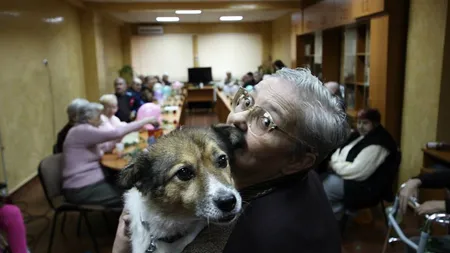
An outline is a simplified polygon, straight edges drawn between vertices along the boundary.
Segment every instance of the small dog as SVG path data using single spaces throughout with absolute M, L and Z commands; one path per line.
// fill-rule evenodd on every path
M 129 189 L 125 194 L 125 207 L 130 213 L 130 225 L 132 253 L 180 253 L 198 235 L 208 222 L 219 223 L 231 223 L 241 211 L 242 200 L 234 185 L 230 170 L 233 163 L 233 154 L 235 149 L 245 145 L 245 140 L 242 132 L 234 127 L 223 125 L 218 125 L 210 128 L 183 128 L 183 130 L 176 130 L 160 138 L 144 152 L 138 155 L 134 162 L 127 166 L 121 173 L 119 181 L 122 186 Z

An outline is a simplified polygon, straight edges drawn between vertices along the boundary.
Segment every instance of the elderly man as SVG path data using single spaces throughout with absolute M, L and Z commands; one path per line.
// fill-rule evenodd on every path
M 275 252 L 292 253 L 296 252 L 341 253 L 340 238 L 337 224 L 318 176 L 312 169 L 332 150 L 344 141 L 348 134 L 348 127 L 345 121 L 345 115 L 340 109 L 336 100 L 307 69 L 294 70 L 285 68 L 275 74 L 263 79 L 250 94 L 242 87 L 235 96 L 231 112 L 226 123 L 232 124 L 243 131 L 246 137 L 247 147 L 235 153 L 236 159 L 233 174 L 237 186 L 244 200 L 244 210 L 235 223 L 227 227 L 210 225 L 205 231 L 201 232 L 192 244 L 187 246 L 184 252 L 216 252 L 235 253 L 246 252 L 271 253 Z M 128 252 L 123 250 L 124 221 L 123 217 L 112 252 Z
M 132 115 L 132 109 L 134 105 L 134 102 L 132 98 L 128 93 L 127 95 L 127 86 L 126 82 L 122 77 L 121 79 L 120 77 L 115 79 L 114 84 L 115 90 L 115 94 L 117 98 L 118 104 L 118 109 L 116 113 L 116 116 L 122 121 L 126 122 L 130 122 L 132 119 L 134 115 Z
M 66 138 L 67 134 L 72 127 L 74 126 L 77 114 L 78 108 L 82 105 L 89 103 L 86 99 L 78 98 L 77 98 L 73 100 L 72 101 L 67 108 L 68 121 L 64 127 L 60 131 L 57 136 L 57 142 L 54 147 L 53 153 L 55 154 L 64 152 L 63 151 L 63 145 Z
M 164 85 L 171 85 L 171 82 L 169 81 L 169 77 L 167 73 L 164 73 L 162 77 L 162 81 Z

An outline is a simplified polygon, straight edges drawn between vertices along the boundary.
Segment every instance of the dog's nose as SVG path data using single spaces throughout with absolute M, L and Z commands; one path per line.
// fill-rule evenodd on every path
M 220 197 L 214 200 L 214 201 L 216 205 L 221 211 L 225 212 L 229 212 L 233 210 L 235 208 L 236 204 L 237 201 L 235 196 L 233 195 L 235 194 L 229 194 Z

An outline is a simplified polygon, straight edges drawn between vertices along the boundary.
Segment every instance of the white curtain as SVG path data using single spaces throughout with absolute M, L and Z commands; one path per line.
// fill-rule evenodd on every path
M 246 73 L 250 71 L 256 71 L 258 67 L 262 63 L 263 45 L 261 34 L 229 33 L 213 34 L 198 35 L 198 58 L 200 67 L 212 67 L 213 79 L 217 81 L 224 79 L 226 71 L 231 71 L 234 78 L 240 78 Z
M 165 34 L 167 35 L 155 36 L 133 36 L 131 40 L 131 45 L 132 63 L 133 67 L 138 74 L 149 75 L 156 75 L 161 76 L 165 73 L 168 73 L 171 81 L 188 81 L 188 68 L 193 67 L 193 48 L 192 35 L 188 34 Z

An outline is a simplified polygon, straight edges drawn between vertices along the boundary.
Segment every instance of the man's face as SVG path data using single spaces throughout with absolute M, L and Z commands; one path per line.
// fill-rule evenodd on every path
M 260 178 L 261 180 L 276 177 L 281 173 L 281 168 L 287 164 L 292 157 L 295 142 L 284 133 L 276 129 L 268 132 L 261 135 L 255 134 L 254 128 L 258 127 L 258 124 L 265 124 L 264 121 L 250 121 L 249 116 L 251 110 L 243 110 L 237 107 L 234 112 L 230 113 L 227 120 L 227 124 L 233 124 L 245 132 L 247 144 L 247 148 L 243 150 L 239 150 L 236 155 L 236 175 L 256 177 Z M 248 107 L 258 106 L 268 112 L 276 125 L 284 130 L 293 136 L 296 136 L 295 125 L 297 118 L 298 110 L 297 99 L 295 95 L 297 91 L 295 86 L 278 78 L 270 77 L 261 81 L 250 94 L 252 98 L 246 101 Z
M 124 94 L 126 90 L 126 86 L 125 82 L 121 81 L 117 81 L 116 83 L 115 81 L 115 92 L 118 94 Z
M 168 81 L 168 77 L 169 79 L 168 75 L 163 75 L 162 79 L 164 80 L 162 81 Z
M 131 87 L 134 91 L 139 92 L 140 92 L 142 88 L 142 84 L 137 82 L 133 82 Z
M 227 72 L 226 75 L 227 79 L 230 79 L 232 76 L 230 72 Z

